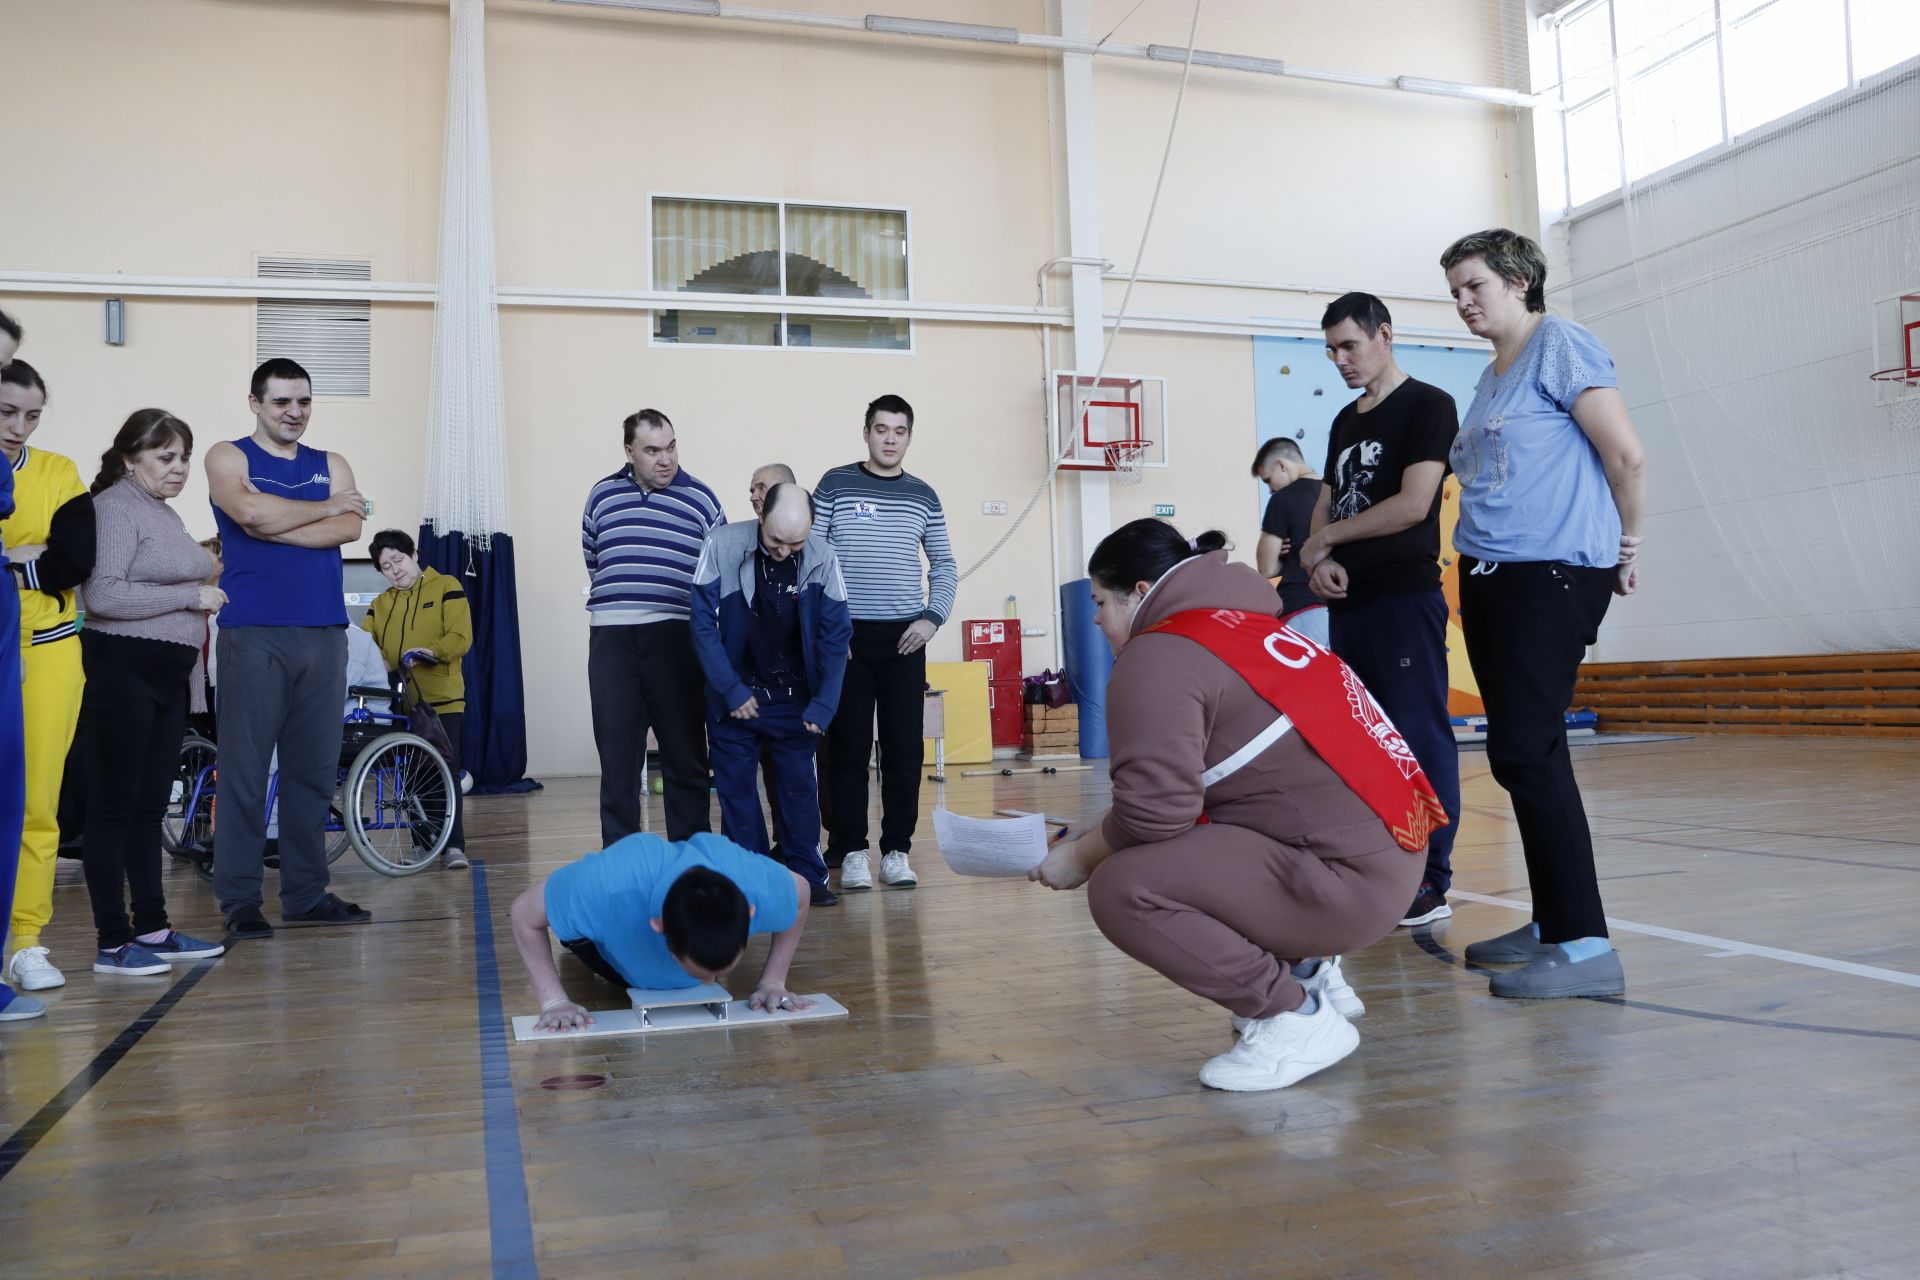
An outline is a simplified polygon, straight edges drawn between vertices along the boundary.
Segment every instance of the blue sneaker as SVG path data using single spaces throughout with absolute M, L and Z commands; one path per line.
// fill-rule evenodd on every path
M 46 1005 L 37 998 L 12 992 L 10 988 L 0 984 L 0 1018 L 0 1023 L 25 1020 L 45 1015 Z
M 134 945 L 168 961 L 189 961 L 221 956 L 226 949 L 226 944 L 201 940 L 170 929 L 165 940 L 158 943 L 135 943 Z
M 139 944 L 130 943 L 114 949 L 102 949 L 97 952 L 92 971 L 98 974 L 133 976 L 150 976 L 167 974 L 171 971 L 168 962 Z

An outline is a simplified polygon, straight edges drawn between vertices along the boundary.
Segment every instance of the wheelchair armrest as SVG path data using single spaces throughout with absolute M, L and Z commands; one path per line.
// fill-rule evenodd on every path
M 386 686 L 357 685 L 348 687 L 348 696 L 359 698 L 378 698 L 384 700 L 390 700 L 395 696 L 391 688 Z

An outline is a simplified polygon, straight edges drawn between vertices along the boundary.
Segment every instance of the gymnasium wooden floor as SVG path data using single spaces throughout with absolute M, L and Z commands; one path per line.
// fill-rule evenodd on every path
M 1506 805 L 1476 752 L 1463 756 L 1467 803 L 1453 919 L 1386 939 L 1347 965 L 1368 1007 L 1356 1056 L 1288 1091 L 1252 1096 L 1204 1091 L 1194 1071 L 1229 1042 L 1226 1016 L 1115 953 L 1091 925 L 1083 899 L 1017 883 L 956 881 L 923 844 L 917 892 L 878 891 L 814 914 L 793 981 L 846 1003 L 850 1021 L 654 1039 L 519 1046 L 502 1037 L 498 1017 L 532 1010 L 506 925 L 506 904 L 532 877 L 586 849 L 597 826 L 591 780 L 561 779 L 533 797 L 481 801 L 469 818 L 478 870 L 387 882 L 344 859 L 335 887 L 378 913 L 370 928 L 287 932 L 166 980 L 91 975 L 86 897 L 68 866 L 49 939 L 70 977 L 46 1020 L 0 1027 L 0 1276 L 1344 1277 L 1913 1277 L 1920 1274 L 1920 850 L 1914 794 L 1920 743 L 1700 739 L 1578 749 L 1630 992 L 1625 1001 L 1498 1003 L 1457 958 L 1465 943 L 1518 924 L 1526 882 Z M 1012 805 L 1073 813 L 1103 800 L 1103 774 L 959 781 L 944 796 L 962 813 Z M 209 889 L 183 870 L 169 874 L 177 924 L 206 933 L 217 920 Z M 619 1001 L 568 961 L 569 988 L 601 1008 Z M 749 990 L 765 946 L 757 942 L 733 986 Z

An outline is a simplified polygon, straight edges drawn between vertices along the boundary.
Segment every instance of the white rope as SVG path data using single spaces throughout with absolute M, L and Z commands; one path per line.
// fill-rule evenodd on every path
M 510 532 L 506 465 L 507 449 L 497 304 L 489 126 L 485 73 L 484 0 L 450 0 L 451 32 L 438 270 L 439 295 L 435 310 L 427 440 L 425 520 L 437 534 L 460 532 L 484 550 L 493 534 Z
M 1195 0 L 1183 67 L 1160 164 L 1136 253 L 1114 324 L 1103 349 L 1099 364 L 1089 385 L 1098 386 L 1115 343 L 1125 325 L 1132 295 L 1141 268 L 1168 168 L 1192 66 L 1198 25 L 1205 0 Z M 1011 541 L 1046 493 L 1061 465 L 1073 450 L 1071 437 L 1068 444 L 1052 457 L 1044 477 L 1013 522 L 991 548 L 959 575 L 959 580 L 964 581 L 980 569 Z M 1048 396 L 1056 395 L 1055 388 L 1047 387 Z

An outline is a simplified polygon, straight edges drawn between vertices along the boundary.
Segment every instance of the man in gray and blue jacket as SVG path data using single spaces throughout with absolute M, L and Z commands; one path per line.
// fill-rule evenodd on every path
M 768 834 L 759 803 L 758 776 L 763 744 L 772 754 L 778 840 L 786 866 L 810 882 L 812 906 L 834 903 L 820 851 L 815 758 L 818 740 L 836 712 L 848 659 L 852 625 L 838 559 L 825 539 L 811 535 L 815 515 L 811 496 L 797 484 L 780 484 L 767 489 L 759 522 L 721 526 L 709 532 L 693 577 L 691 619 L 694 646 L 706 679 L 709 749 L 725 834 L 743 848 L 768 854 Z

